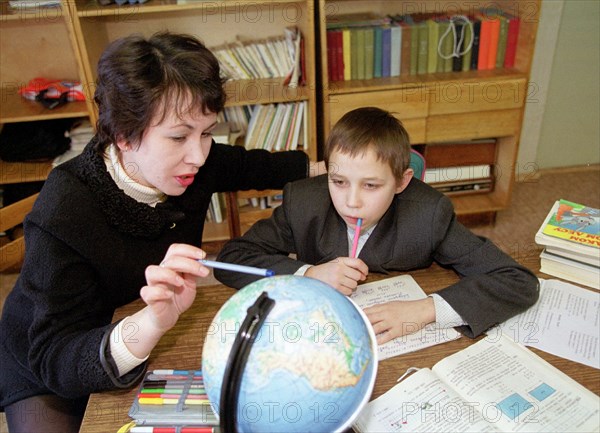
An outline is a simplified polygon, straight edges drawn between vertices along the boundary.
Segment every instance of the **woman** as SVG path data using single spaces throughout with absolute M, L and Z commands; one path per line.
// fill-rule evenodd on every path
M 272 153 L 213 143 L 211 132 L 224 105 L 225 97 L 217 60 L 203 44 L 189 36 L 161 32 L 146 40 L 136 35 L 113 42 L 100 57 L 95 100 L 100 111 L 96 135 L 80 156 L 53 170 L 25 224 L 26 256 L 20 277 L 6 301 L 0 325 L 0 360 L 3 371 L 0 381 L 0 407 L 5 409 L 10 432 L 77 432 L 89 393 L 119 387 L 129 387 L 142 376 L 148 355 L 164 333 L 174 326 L 179 316 L 192 304 L 196 293 L 196 277 L 205 277 L 210 272 L 197 261 L 206 255 L 200 248 L 205 217 L 213 192 L 247 189 L 281 188 L 286 182 L 308 176 L 309 161 L 303 152 Z M 115 325 L 110 324 L 114 309 L 141 296 L 148 306 Z

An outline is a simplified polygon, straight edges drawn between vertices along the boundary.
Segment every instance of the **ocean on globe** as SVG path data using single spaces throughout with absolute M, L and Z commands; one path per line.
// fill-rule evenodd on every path
M 261 327 L 247 360 L 240 387 L 236 427 L 238 432 L 333 432 L 347 429 L 370 398 L 377 371 L 377 345 L 374 332 L 364 313 L 351 300 L 328 285 L 312 278 L 288 275 L 261 279 L 247 286 L 235 294 L 222 306 L 209 327 L 203 349 L 202 368 L 206 390 L 213 409 L 219 414 L 222 382 L 230 352 L 237 333 L 249 309 L 264 291 L 276 302 Z

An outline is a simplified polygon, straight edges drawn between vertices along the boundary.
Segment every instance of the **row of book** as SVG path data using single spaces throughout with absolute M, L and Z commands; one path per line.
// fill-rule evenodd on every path
M 496 138 L 486 138 L 451 142 L 433 143 L 415 146 L 416 150 L 424 155 L 426 166 L 423 180 L 437 190 L 451 196 L 468 194 L 487 193 L 493 190 L 495 182 L 495 168 Z
M 520 24 L 520 19 L 502 11 L 494 9 L 481 11 L 471 16 L 434 14 L 395 15 L 380 16 L 372 13 L 341 16 L 327 23 L 327 48 L 328 76 L 330 81 L 342 81 L 445 72 L 452 72 L 514 67 Z
M 308 112 L 307 101 L 298 101 L 300 102 L 269 104 L 263 104 L 254 106 L 253 112 L 246 132 L 244 146 L 248 149 L 263 149 L 271 151 L 294 150 L 303 147 L 308 140 L 307 135 Z
M 540 256 L 541 272 L 581 284 L 600 289 L 600 209 L 593 208 L 566 200 L 560 199 L 555 202 L 535 236 L 536 243 L 544 247 Z
M 304 44 L 302 34 L 296 27 L 285 28 L 285 34 L 280 37 L 258 40 L 243 41 L 239 38 L 234 42 L 212 47 L 213 52 L 219 61 L 223 78 L 234 80 L 279 78 L 284 78 L 284 82 L 291 87 L 296 87 L 304 77 L 302 73 L 302 69 Z

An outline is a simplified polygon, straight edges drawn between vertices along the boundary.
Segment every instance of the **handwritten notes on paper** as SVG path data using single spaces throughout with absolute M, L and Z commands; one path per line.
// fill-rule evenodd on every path
M 350 298 L 363 309 L 375 305 L 393 301 L 405 301 L 422 299 L 427 296 L 411 275 L 401 275 L 395 277 L 360 285 Z M 379 346 L 379 361 L 395 356 L 415 351 L 459 338 L 461 334 L 452 328 L 441 328 L 433 323 L 417 331 L 417 324 L 405 323 L 404 325 L 409 332 L 412 327 L 416 332 L 395 339 Z

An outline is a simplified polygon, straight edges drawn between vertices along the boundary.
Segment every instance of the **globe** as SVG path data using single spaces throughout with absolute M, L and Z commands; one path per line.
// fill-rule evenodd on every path
M 232 296 L 217 313 L 208 330 L 203 349 L 202 368 L 206 392 L 215 412 L 219 414 L 223 380 L 234 341 L 248 310 L 263 293 L 275 302 L 259 329 L 248 355 L 245 367 L 241 375 L 237 406 L 235 430 L 239 432 L 330 432 L 347 430 L 369 399 L 374 385 L 377 369 L 377 345 L 374 332 L 364 313 L 351 300 L 328 285 L 312 278 L 288 275 L 261 279 L 247 286 Z

